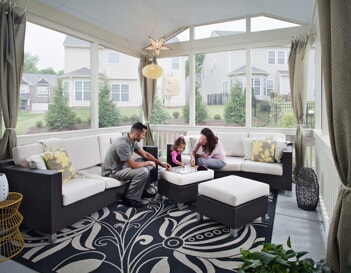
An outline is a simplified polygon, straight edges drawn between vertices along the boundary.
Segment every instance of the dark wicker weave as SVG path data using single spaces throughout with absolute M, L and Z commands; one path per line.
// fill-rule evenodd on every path
M 312 168 L 307 168 L 305 167 L 300 170 L 297 177 L 296 186 L 296 195 L 298 207 L 305 210 L 315 210 L 319 200 L 319 186 L 316 174 Z

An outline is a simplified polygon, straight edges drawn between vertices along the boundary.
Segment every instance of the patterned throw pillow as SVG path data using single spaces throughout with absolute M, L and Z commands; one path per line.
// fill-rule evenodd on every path
M 274 141 L 268 140 L 254 140 L 252 143 L 252 149 L 251 160 L 256 161 L 262 162 L 273 163 L 275 159 L 274 157 L 275 153 L 275 145 Z
M 49 152 L 49 151 L 44 153 L 43 158 L 49 170 L 56 170 L 62 172 L 62 181 L 63 183 L 67 183 L 74 175 L 74 168 L 68 155 L 65 149 L 64 148 L 60 148 L 53 152 Z

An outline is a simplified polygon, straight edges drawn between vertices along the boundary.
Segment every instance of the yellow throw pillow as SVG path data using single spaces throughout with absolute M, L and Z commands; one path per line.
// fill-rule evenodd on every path
M 252 149 L 251 160 L 261 162 L 273 163 L 275 158 L 274 159 L 275 151 L 275 144 L 273 141 L 269 140 L 254 140 L 252 143 Z
M 65 183 L 69 181 L 74 175 L 74 168 L 70 159 L 65 149 L 64 148 L 60 148 L 53 152 L 49 152 L 49 151 L 44 153 L 43 158 L 49 170 L 56 170 L 62 172 L 62 182 Z

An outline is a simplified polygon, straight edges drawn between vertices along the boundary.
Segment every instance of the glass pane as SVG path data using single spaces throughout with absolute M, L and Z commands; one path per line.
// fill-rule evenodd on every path
M 214 53 L 200 54 L 196 56 L 196 69 L 199 74 L 196 89 L 196 125 L 219 126 L 233 126 L 240 127 L 245 126 L 245 115 L 246 111 L 245 106 L 245 71 L 246 57 L 245 50 L 235 50 L 237 51 L 218 52 Z
M 296 128 L 296 121 L 293 112 L 289 79 L 288 64 L 288 59 L 290 50 L 290 46 L 286 45 L 281 47 L 271 48 L 256 48 L 251 50 L 252 70 L 252 127 Z M 306 127 L 314 128 L 314 113 L 315 97 L 312 80 L 308 83 L 307 98 L 308 102 L 306 112 Z M 312 58 L 310 64 L 310 73 L 313 73 Z M 311 80 L 313 77 L 309 77 Z
M 194 29 L 195 35 L 195 39 L 200 39 L 213 37 L 222 36 L 232 35 L 245 32 L 246 30 L 246 19 L 241 19 L 243 20 L 239 20 L 221 23 L 207 25 L 196 27 Z
M 90 128 L 90 79 L 90 43 L 77 39 L 56 31 L 27 22 L 25 40 L 25 56 L 22 80 L 20 89 L 21 89 L 19 108 L 22 110 L 19 114 L 16 131 L 18 135 L 63 130 L 81 129 Z M 61 119 L 57 122 L 56 118 L 59 116 L 57 111 L 63 111 L 67 118 Z
M 162 67 L 164 73 L 162 77 L 157 80 L 157 88 L 156 101 L 151 120 L 151 124 L 189 124 L 189 91 L 188 84 L 186 84 L 189 71 L 188 62 L 188 58 L 183 56 L 181 57 L 163 58 L 158 60 L 158 64 Z
M 267 17 L 263 16 L 261 16 L 257 17 L 251 18 L 251 32 L 253 32 L 269 30 L 278 29 L 298 26 L 300 25 L 296 24 L 280 20 Z
M 113 50 L 99 45 L 99 128 L 112 127 L 116 126 L 129 125 L 137 121 L 142 121 L 142 115 L 141 106 L 142 102 L 141 93 L 138 70 L 139 63 L 139 59 Z

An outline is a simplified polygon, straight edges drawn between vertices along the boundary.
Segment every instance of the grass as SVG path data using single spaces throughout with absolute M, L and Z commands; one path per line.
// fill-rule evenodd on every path
M 35 113 L 23 110 L 18 112 L 18 118 L 16 131 L 17 135 L 21 135 L 26 134 L 31 127 L 35 127 L 40 120 L 45 127 L 45 113 Z M 220 105 L 206 105 L 207 112 L 209 116 L 209 120 L 213 120 L 215 115 L 220 115 L 221 120 L 219 121 L 224 121 L 224 106 Z M 258 106 L 256 112 L 256 116 L 252 116 L 253 126 L 266 126 L 268 118 L 267 112 L 260 111 Z M 82 122 L 88 122 L 90 119 L 90 107 L 80 107 L 78 108 L 73 108 L 73 110 L 76 114 L 76 116 L 80 118 Z M 119 108 L 123 116 L 130 117 L 134 115 L 141 116 L 141 107 L 127 107 L 125 108 Z M 183 114 L 182 107 L 165 107 L 164 109 L 169 115 L 171 120 L 173 117 L 173 113 L 177 111 L 180 114 L 178 118 L 179 122 L 183 123 Z

